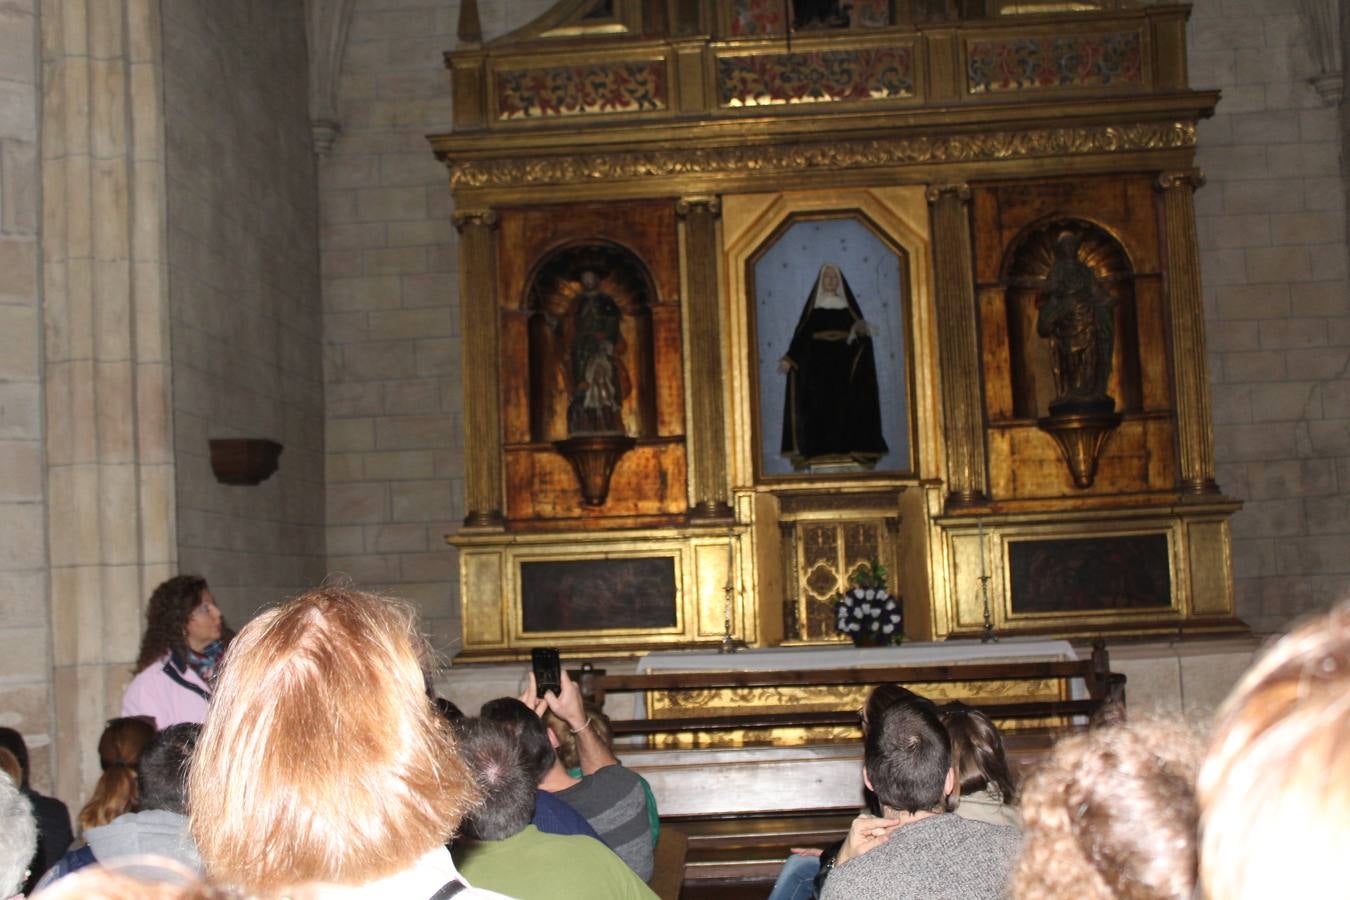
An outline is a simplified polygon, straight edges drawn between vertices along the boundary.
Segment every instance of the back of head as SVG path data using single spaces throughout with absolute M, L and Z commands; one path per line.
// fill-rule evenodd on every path
M 937 809 L 944 799 L 946 778 L 951 766 L 950 744 L 933 703 L 901 687 L 893 702 L 881 709 L 868 708 L 868 720 L 865 737 L 865 768 L 873 790 L 883 806 L 896 811 L 914 812 Z
M 185 785 L 188 765 L 200 734 L 201 726 L 195 723 L 178 723 L 158 733 L 142 755 L 138 768 L 141 810 L 164 810 L 181 814 L 186 814 Z
M 1101 900 L 1124 898 L 1131 900 L 1189 900 L 1195 885 L 1195 830 L 1198 816 L 1193 787 L 1200 751 L 1196 737 L 1185 725 L 1157 723 L 1113 725 L 1061 740 L 1023 786 L 1021 804 L 1025 838 L 1024 852 L 1014 874 L 1013 895 L 1021 900 L 1050 900 L 1067 897 Z
M 512 736 L 520 750 L 523 765 L 537 784 L 553 764 L 557 755 L 548 737 L 548 730 L 539 716 L 516 698 L 504 697 L 485 702 L 480 709 L 480 717 L 499 724 Z
M 98 750 L 103 771 L 90 799 L 79 813 L 78 820 L 81 829 L 105 825 L 123 813 L 135 811 L 140 800 L 136 769 L 143 751 L 155 736 L 155 728 L 150 719 L 138 716 L 110 719 L 100 738 Z
M 1202 814 L 1201 877 L 1207 896 L 1216 900 L 1280 896 L 1316 896 L 1344 880 L 1342 865 L 1350 812 L 1350 606 L 1348 602 L 1292 631 L 1251 667 L 1220 710 L 1198 781 Z
M 209 874 L 217 881 L 248 891 L 266 892 L 309 880 L 356 886 L 399 872 L 449 839 L 478 794 L 469 773 L 456 754 L 449 728 L 426 695 L 414 613 L 405 603 L 332 586 L 306 593 L 258 616 L 238 633 L 226 654 L 206 722 L 188 772 L 191 830 Z
M 28 781 L 29 759 L 27 746 L 21 734 L 15 729 L 5 726 L 0 726 L 0 747 L 9 750 L 17 760 L 22 773 L 19 785 L 22 789 L 28 787 Z
M 1015 788 L 1006 757 L 1002 737 L 997 727 L 986 714 L 955 701 L 942 707 L 941 718 L 951 741 L 952 762 L 960 795 L 968 795 L 985 789 L 1006 803 L 1013 803 Z
M 18 785 L 5 775 L 0 775 L 0 896 L 9 897 L 16 895 L 23 887 L 27 867 L 33 856 L 37 843 L 37 830 L 31 806 L 19 789 Z
M 473 774 L 482 793 L 482 800 L 463 822 L 466 833 L 480 840 L 490 841 L 503 840 L 520 832 L 528 825 L 533 817 L 538 780 L 527 770 L 511 730 L 504 723 L 482 718 L 462 720 L 456 727 L 460 754 Z

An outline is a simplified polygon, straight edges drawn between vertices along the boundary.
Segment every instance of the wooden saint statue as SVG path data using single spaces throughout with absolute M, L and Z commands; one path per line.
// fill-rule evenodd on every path
M 1089 267 L 1078 258 L 1081 239 L 1074 231 L 1063 231 L 1056 240 L 1053 263 L 1041 289 L 1043 300 L 1037 319 L 1037 334 L 1052 341 L 1052 368 L 1058 396 L 1050 405 L 1051 415 L 1064 414 L 1112 412 L 1115 402 L 1107 393 L 1111 370 L 1115 325 L 1115 299 L 1102 285 Z

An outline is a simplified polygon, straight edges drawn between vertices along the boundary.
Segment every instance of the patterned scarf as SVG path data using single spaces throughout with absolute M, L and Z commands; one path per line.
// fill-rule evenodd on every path
M 200 654 L 194 651 L 190 647 L 186 648 L 188 665 L 199 675 L 206 684 L 213 685 L 218 666 L 225 649 L 224 643 L 220 640 L 216 640 L 206 647 Z

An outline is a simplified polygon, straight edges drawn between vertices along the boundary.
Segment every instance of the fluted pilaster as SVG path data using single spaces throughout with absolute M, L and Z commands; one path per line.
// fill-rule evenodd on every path
M 1163 198 L 1167 270 L 1166 279 L 1178 426 L 1178 442 L 1182 487 L 1189 494 L 1213 494 L 1219 491 L 1214 479 L 1213 437 L 1194 206 L 1194 191 L 1204 184 L 1204 177 L 1198 170 L 1162 172 L 1155 182 Z
M 460 235 L 459 294 L 463 340 L 462 347 L 462 381 L 464 393 L 466 527 L 502 527 L 503 470 L 501 444 L 499 353 L 499 317 L 496 293 L 496 228 L 499 219 L 493 210 L 465 210 L 455 212 L 454 223 Z
M 720 215 L 720 203 L 716 197 L 681 198 L 676 210 L 684 222 L 685 262 L 684 282 L 690 393 L 688 439 L 692 460 L 692 487 L 690 515 L 695 518 L 728 518 L 733 514 L 728 502 L 727 471 L 717 268 L 718 252 L 717 220 Z
M 964 184 L 931 185 L 926 192 L 932 211 L 936 300 L 948 475 L 947 507 L 971 506 L 987 501 L 987 475 L 980 382 L 980 357 L 978 343 L 969 214 L 970 189 Z

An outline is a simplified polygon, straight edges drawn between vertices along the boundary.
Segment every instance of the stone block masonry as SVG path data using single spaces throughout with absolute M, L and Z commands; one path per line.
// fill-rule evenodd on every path
M 1198 162 L 1209 180 L 1197 199 L 1215 417 L 1216 459 L 1222 489 L 1249 502 L 1232 522 L 1238 613 L 1258 631 L 1281 630 L 1293 618 L 1350 596 L 1350 569 L 1343 561 L 1350 538 L 1350 518 L 1338 514 L 1350 503 L 1350 410 L 1342 399 L 1350 395 L 1350 299 L 1338 110 L 1324 105 L 1306 79 L 1317 74 L 1295 6 L 1252 0 L 1201 0 L 1195 4 L 1189 30 L 1192 86 L 1223 91 L 1214 119 L 1201 123 Z
M 441 54 L 455 46 L 459 3 L 436 0 L 356 0 L 339 87 L 343 133 L 331 155 L 319 163 L 322 279 L 324 304 L 327 531 L 329 570 L 348 574 L 362 587 L 386 590 L 417 602 L 438 651 L 451 656 L 459 639 L 457 560 L 443 536 L 458 529 L 463 516 L 463 431 L 459 360 L 460 335 L 456 283 L 457 250 L 447 172 L 431 153 L 424 135 L 450 129 L 450 77 Z M 553 4 L 547 0 L 498 0 L 479 5 L 488 38 L 525 24 Z

